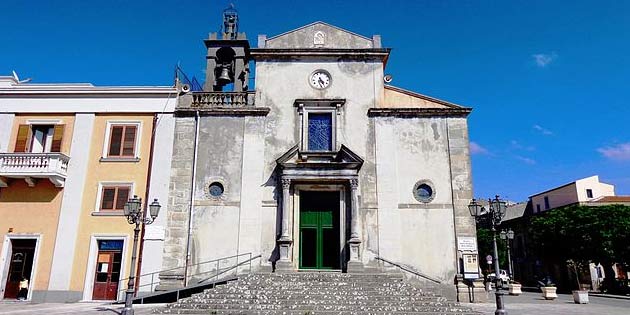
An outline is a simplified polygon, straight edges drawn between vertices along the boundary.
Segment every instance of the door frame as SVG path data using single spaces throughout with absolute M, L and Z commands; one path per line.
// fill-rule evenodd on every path
M 96 269 L 96 260 L 98 253 L 98 240 L 123 240 L 123 245 L 121 263 L 121 272 L 120 279 L 124 279 L 129 277 L 126 268 L 129 244 L 129 235 L 125 234 L 92 234 L 90 239 L 89 254 L 84 282 L 83 301 L 95 301 L 92 299 L 95 273 Z M 121 289 L 120 285 L 117 289 L 116 299 L 119 300 L 123 294 L 120 289 Z
M 295 184 L 292 196 L 293 211 L 291 212 L 293 225 L 293 243 L 292 250 L 293 264 L 296 270 L 301 270 L 299 261 L 300 257 L 300 191 L 320 191 L 324 192 L 337 191 L 339 194 L 339 241 L 339 266 L 341 270 L 345 269 L 346 262 L 344 258 L 346 251 L 346 187 L 342 184 L 327 184 L 315 183 L 307 184 Z M 303 269 L 306 270 L 314 270 L 312 269 Z
M 0 300 L 3 299 L 9 268 L 9 258 L 12 252 L 9 251 L 10 246 L 12 250 L 11 239 L 35 239 L 36 243 L 35 245 L 34 254 L 30 277 L 29 278 L 29 285 L 28 289 L 27 300 L 30 301 L 32 297 L 34 285 L 36 280 L 39 255 L 40 254 L 41 242 L 43 237 L 42 234 L 37 233 L 31 234 L 26 233 L 24 234 L 6 234 L 3 242 L 0 264 Z

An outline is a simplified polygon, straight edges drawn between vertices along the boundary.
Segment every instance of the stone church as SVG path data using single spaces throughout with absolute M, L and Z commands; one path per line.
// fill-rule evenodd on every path
M 308 270 L 326 270 L 353 273 L 367 273 L 399 266 L 416 271 L 416 276 L 454 292 L 463 279 L 462 251 L 458 250 L 458 240 L 475 237 L 475 224 L 467 209 L 472 193 L 467 117 L 472 109 L 390 85 L 391 78 L 384 73 L 391 49 L 382 46 L 380 36 L 366 37 L 319 21 L 272 37 L 259 34 L 256 47 L 251 47 L 244 33 L 238 33 L 238 15 L 226 12 L 222 33 L 212 33 L 204 42 L 207 48 L 207 71 L 205 84 L 200 92 L 183 83 L 179 84 L 180 95 L 175 114 L 175 127 L 166 228 L 160 282 L 162 289 L 183 286 L 204 261 L 250 253 L 261 256 L 252 262 L 255 271 L 286 273 Z

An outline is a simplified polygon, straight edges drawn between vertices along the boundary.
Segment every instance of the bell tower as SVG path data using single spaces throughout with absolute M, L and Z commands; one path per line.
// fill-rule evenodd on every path
M 204 86 L 204 91 L 223 91 L 227 85 L 232 84 L 234 92 L 248 91 L 249 69 L 249 42 L 247 41 L 245 33 L 238 33 L 238 11 L 231 5 L 223 11 L 223 21 L 221 29 L 221 34 L 215 33 L 210 33 L 208 39 L 204 40 L 204 43 L 207 48 L 207 57 L 206 80 Z

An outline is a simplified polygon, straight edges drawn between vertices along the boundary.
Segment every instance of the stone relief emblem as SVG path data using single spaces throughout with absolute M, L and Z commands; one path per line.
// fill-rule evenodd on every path
M 316 31 L 314 35 L 314 39 L 313 42 L 315 46 L 322 46 L 325 44 L 325 40 L 326 36 L 324 32 L 320 31 Z

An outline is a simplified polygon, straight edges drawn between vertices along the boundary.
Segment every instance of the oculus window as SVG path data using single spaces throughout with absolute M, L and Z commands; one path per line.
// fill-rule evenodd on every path
M 427 203 L 431 202 L 433 200 L 435 196 L 435 192 L 433 186 L 430 182 L 425 180 L 426 181 L 420 181 L 415 184 L 413 190 L 413 195 L 416 200 L 420 202 Z

